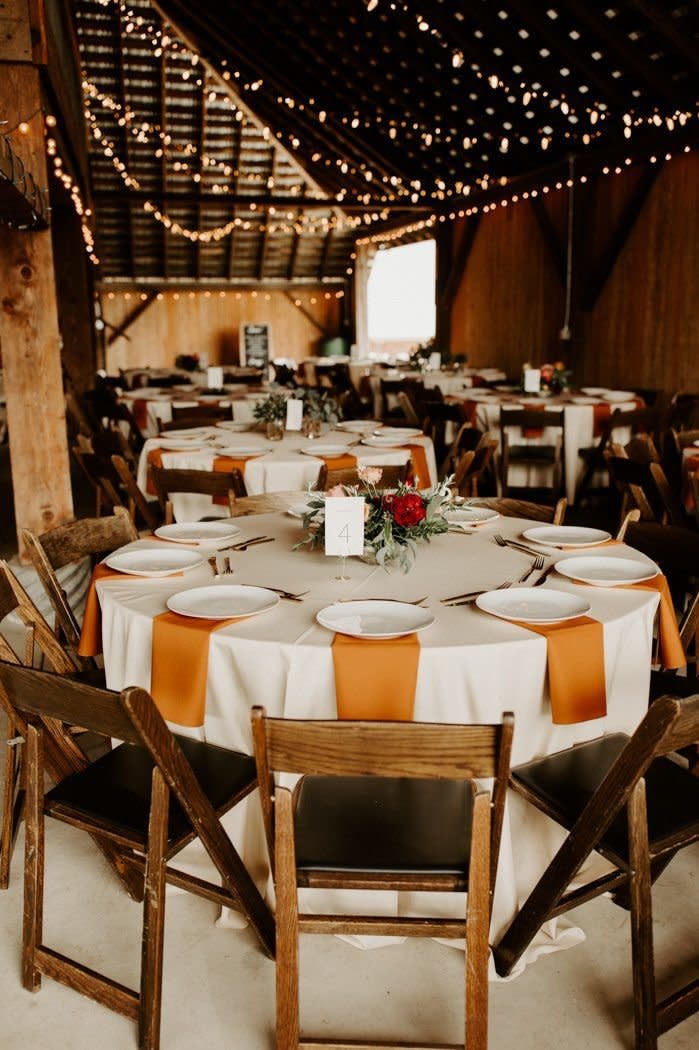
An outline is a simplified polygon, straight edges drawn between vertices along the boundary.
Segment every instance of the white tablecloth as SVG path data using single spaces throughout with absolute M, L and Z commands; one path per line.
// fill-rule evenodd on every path
M 244 384 L 230 387 L 225 395 L 215 396 L 203 394 L 199 391 L 187 392 L 149 394 L 147 388 L 122 394 L 122 399 L 133 412 L 134 400 L 144 400 L 146 404 L 146 423 L 141 429 L 145 437 L 156 436 L 160 431 L 159 422 L 170 423 L 173 417 L 172 412 L 173 403 L 184 406 L 203 405 L 217 403 L 222 407 L 232 405 L 233 419 L 237 422 L 254 422 L 253 410 L 256 404 L 268 396 L 268 391 L 263 391 L 258 394 L 247 393 Z
M 305 490 L 315 483 L 323 460 L 301 453 L 299 449 L 314 444 L 298 432 L 286 432 L 282 441 L 268 442 L 261 432 L 237 434 L 214 428 L 208 428 L 207 434 L 212 438 L 230 437 L 231 445 L 258 445 L 265 450 L 265 454 L 248 460 L 245 469 L 245 481 L 248 493 L 254 495 L 270 492 Z M 332 431 L 315 440 L 316 444 L 333 444 L 343 448 L 352 444 L 351 454 L 356 456 L 358 464 L 402 465 L 410 458 L 410 449 L 402 447 L 381 449 L 356 444 L 357 436 L 338 431 Z M 223 515 L 228 512 L 222 506 L 213 505 L 209 497 L 182 494 L 174 496 L 172 502 L 176 521 L 192 521 L 219 512 Z M 163 467 L 212 470 L 215 456 L 227 454 L 220 450 L 216 452 L 212 447 L 200 451 L 182 452 L 162 452 Z M 140 488 L 146 493 L 148 451 L 159 446 L 158 438 L 153 438 L 146 442 L 140 457 L 137 480 Z M 437 468 L 432 440 L 421 435 L 410 442 L 424 446 L 431 483 L 437 482 Z M 171 432 L 167 436 L 171 438 L 177 435 Z
M 407 576 L 348 559 L 349 582 L 337 582 L 334 561 L 317 552 L 290 551 L 302 534 L 299 521 L 280 514 L 241 519 L 242 535 L 272 534 L 277 542 L 232 555 L 236 582 L 310 592 L 302 604 L 282 601 L 274 610 L 211 634 L 205 722 L 200 733 L 206 740 L 250 752 L 250 707 L 262 703 L 272 717 L 336 718 L 331 634 L 316 623 L 316 612 L 338 597 L 390 597 L 416 600 L 426 594 L 437 622 L 422 634 L 414 713 L 415 720 L 461 723 L 498 721 L 504 710 L 514 711 L 516 723 L 512 761 L 514 765 L 608 732 L 634 730 L 647 708 L 653 619 L 658 601 L 658 592 L 580 587 L 553 573 L 544 586 L 584 594 L 591 604 L 591 615 L 603 623 L 608 712 L 605 718 L 569 726 L 552 725 L 546 686 L 546 643 L 543 637 L 469 607 L 445 608 L 437 600 L 459 591 L 492 586 L 521 575 L 527 556 L 496 546 L 491 537 L 496 528 L 513 537 L 526 525 L 518 519 L 503 519 L 472 536 L 446 534 L 419 548 L 417 563 Z M 181 589 L 212 582 L 207 564 L 178 579 L 134 583 L 126 578 L 99 583 L 107 683 L 112 690 L 134 685 L 150 688 L 152 619 L 165 610 L 165 598 Z M 561 831 L 550 821 L 512 797 L 506 815 L 493 917 L 492 938 L 503 930 L 561 841 Z M 266 856 L 257 799 L 235 808 L 228 826 L 254 876 L 263 884 L 266 876 Z M 581 940 L 581 932 L 559 920 L 537 937 L 525 960 Z M 376 913 L 419 913 L 425 898 L 383 893 L 372 897 Z M 429 907 L 437 914 L 453 914 L 461 906 L 448 895 L 430 895 Z M 335 895 L 309 890 L 314 910 L 336 910 L 342 906 Z M 608 557 L 624 551 L 623 546 L 597 550 Z
M 576 404 L 564 399 L 550 398 L 545 403 L 545 411 L 559 411 L 563 407 L 564 417 L 564 457 L 566 494 L 569 504 L 574 504 L 577 485 L 585 469 L 585 462 L 579 455 L 580 449 L 589 448 L 597 444 L 598 440 L 594 433 L 594 410 L 592 405 Z M 463 400 L 479 400 L 475 421 L 481 429 L 489 431 L 498 442 L 500 437 L 500 411 L 502 406 L 521 409 L 527 406 L 510 397 L 500 397 L 494 396 L 482 401 L 473 397 L 471 392 L 451 395 Z M 514 464 L 510 468 L 510 486 L 547 486 L 551 483 L 550 468 L 524 467 Z M 516 443 L 547 445 L 555 444 L 559 430 L 544 427 L 541 436 L 526 438 L 522 437 L 520 428 L 512 428 L 514 432 L 512 440 Z M 625 445 L 630 439 L 629 428 L 618 427 L 613 432 L 613 440 Z M 636 409 L 636 402 L 613 403 L 610 410 L 632 411 Z M 526 395 L 522 395 L 522 402 L 527 401 Z

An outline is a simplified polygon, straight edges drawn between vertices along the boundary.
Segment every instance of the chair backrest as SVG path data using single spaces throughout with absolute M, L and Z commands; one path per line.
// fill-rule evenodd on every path
M 97 495 L 98 502 L 97 507 L 98 511 L 104 507 L 111 511 L 123 505 L 119 489 L 119 480 L 110 459 L 97 453 L 84 450 L 77 445 L 71 447 L 71 452 Z
M 564 523 L 565 515 L 567 508 L 567 499 L 563 496 L 553 507 L 526 501 L 508 498 L 492 497 L 479 497 L 473 505 L 484 507 L 495 510 L 506 517 L 514 517 L 534 520 L 559 525 Z
M 635 435 L 626 445 L 624 450 L 627 457 L 637 462 L 645 463 L 660 462 L 660 457 L 652 437 L 649 433 Z
M 487 469 L 497 448 L 497 442 L 493 440 L 480 443 L 475 451 L 464 453 L 456 467 L 454 484 L 463 495 L 475 495 L 477 491 L 476 485 L 478 480 Z M 468 488 L 468 493 L 461 491 Z
M 699 533 L 683 528 L 651 522 L 630 522 L 627 527 L 624 539 L 626 544 L 638 550 L 657 563 L 666 577 L 674 594 L 679 596 L 683 609 L 679 627 L 682 642 L 686 652 L 696 640 L 696 632 L 699 621 L 699 589 L 697 583 L 699 576 Z M 688 595 L 690 599 L 688 603 L 684 600 Z
M 476 778 L 493 778 L 491 838 L 491 885 L 495 874 L 509 773 L 514 717 L 510 712 L 503 714 L 501 723 L 476 725 L 432 724 L 426 723 L 268 719 L 263 707 L 255 706 L 251 715 L 258 780 L 270 856 L 274 855 L 273 773 L 281 772 L 329 776 L 369 776 L 472 781 Z
M 301 491 L 289 491 L 285 492 L 268 493 L 240 498 L 236 498 L 233 505 L 231 516 L 235 517 L 262 514 L 276 513 L 286 511 L 294 502 L 301 503 L 308 493 Z
M 163 508 L 173 494 L 196 494 L 228 498 L 229 491 L 235 497 L 248 496 L 243 477 L 240 470 L 220 471 L 174 469 L 159 468 L 151 465 L 150 474 L 154 487 Z
M 0 659 L 10 663 L 21 663 L 28 667 L 33 665 L 35 643 L 54 671 L 60 674 L 72 674 L 79 670 L 78 664 L 61 645 L 42 614 L 12 571 L 6 561 L 0 561 L 0 621 L 14 611 L 26 629 L 25 650 L 21 657 L 17 655 L 4 637 L 0 634 Z
M 501 429 L 517 426 L 525 430 L 538 430 L 551 427 L 563 430 L 564 425 L 564 410 L 530 409 L 516 409 L 503 406 L 500 411 L 500 425 Z
M 124 489 L 129 502 L 129 510 L 133 520 L 138 510 L 145 525 L 150 531 L 154 531 L 161 523 L 158 515 L 150 505 L 139 487 L 133 474 L 127 463 L 122 456 L 112 455 L 111 461 Z
M 612 482 L 623 492 L 627 493 L 634 505 L 638 507 L 644 520 L 661 520 L 664 513 L 663 502 L 647 463 L 639 463 L 624 456 L 617 456 L 606 453 L 605 458 Z
M 21 538 L 55 612 L 57 624 L 71 647 L 77 651 L 80 637 L 80 627 L 56 574 L 57 570 L 85 557 L 109 553 L 126 544 L 138 539 L 138 533 L 126 508 L 118 506 L 111 517 L 80 519 L 58 527 L 37 537 L 28 530 L 22 530 Z
M 185 419 L 194 421 L 194 425 L 212 421 L 233 420 L 232 404 L 222 406 L 218 404 L 202 404 L 178 407 L 177 405 L 172 405 L 172 422 L 178 422 Z
M 357 467 L 332 469 L 323 464 L 319 472 L 315 487 L 318 491 L 324 491 L 337 485 L 353 486 L 359 483 Z M 410 461 L 401 465 L 389 465 L 371 464 L 372 467 L 376 467 L 382 471 L 382 476 L 376 487 L 380 490 L 391 488 L 395 488 L 406 480 L 409 475 L 412 465 Z

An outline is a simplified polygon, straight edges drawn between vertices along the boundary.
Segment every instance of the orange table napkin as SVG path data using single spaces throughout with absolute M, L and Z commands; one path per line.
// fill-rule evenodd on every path
M 123 573 L 110 569 L 105 563 L 99 563 L 94 568 L 87 596 L 80 640 L 78 648 L 78 655 L 85 657 L 92 657 L 102 653 L 101 609 L 95 583 L 101 580 L 115 579 L 119 578 L 123 581 L 136 582 L 152 579 L 149 577 L 128 576 Z M 182 576 L 182 572 L 171 575 Z
M 135 398 L 132 402 L 132 413 L 137 426 L 142 431 L 147 428 L 147 416 L 148 400 L 143 398 Z
M 525 438 L 540 438 L 543 434 L 543 427 L 522 427 L 522 433 Z M 523 410 L 527 411 L 544 412 L 547 407 L 543 404 L 529 404 L 520 406 Z M 505 415 L 505 422 L 507 417 Z
M 425 446 L 421 444 L 410 444 L 407 446 L 410 450 L 412 463 L 413 480 L 416 487 L 420 489 L 429 488 L 431 483 L 426 455 Z
M 317 457 L 323 460 L 329 470 L 343 470 L 357 468 L 357 460 L 355 456 L 347 453 L 341 453 L 334 457 L 321 456 Z
M 414 634 L 391 640 L 367 640 L 336 634 L 332 645 L 338 719 L 412 721 L 420 649 L 418 636 Z
M 244 475 L 247 461 L 245 458 L 241 459 L 230 456 L 215 456 L 213 463 L 213 471 L 226 473 L 235 470 L 239 470 L 242 475 Z M 225 505 L 229 504 L 226 496 L 214 496 L 212 501 L 216 504 Z
M 242 617 L 231 618 L 224 621 L 186 618 L 168 611 L 155 617 L 153 622 L 151 681 L 151 694 L 164 718 L 175 723 L 192 727 L 202 725 L 204 720 L 210 635 L 214 632 L 239 621 Z
M 676 670 L 686 667 L 686 656 L 680 636 L 672 598 L 667 580 L 664 575 L 660 574 L 653 579 L 630 585 L 627 589 L 652 590 L 657 591 L 660 596 L 658 631 L 662 667 L 666 670 Z
M 689 474 L 699 471 L 699 455 L 690 455 L 684 457 L 682 463 L 682 468 L 684 488 L 684 506 L 690 513 L 694 511 L 694 497 L 691 485 L 689 483 Z
M 571 724 L 603 717 L 607 714 L 603 631 L 602 624 L 584 615 L 573 620 L 547 625 L 537 625 L 516 621 L 521 627 L 547 638 L 547 664 L 552 717 L 553 724 Z
M 604 423 L 608 420 L 612 412 L 619 408 L 618 404 L 606 402 L 593 405 L 593 436 L 600 437 Z M 632 398 L 636 409 L 641 409 L 645 407 L 645 401 L 641 398 Z

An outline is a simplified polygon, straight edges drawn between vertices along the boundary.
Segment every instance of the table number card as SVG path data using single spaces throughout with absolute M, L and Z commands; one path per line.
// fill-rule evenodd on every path
M 541 378 L 540 369 L 524 369 L 524 391 L 528 393 L 538 393 L 540 390 Z
M 364 554 L 364 497 L 325 497 L 325 555 L 345 557 Z
M 224 375 L 222 367 L 218 366 L 207 367 L 207 386 L 211 389 L 221 389 L 223 386 Z
M 300 431 L 302 427 L 303 411 L 303 401 L 298 398 L 289 398 L 286 403 L 286 430 L 293 431 Z

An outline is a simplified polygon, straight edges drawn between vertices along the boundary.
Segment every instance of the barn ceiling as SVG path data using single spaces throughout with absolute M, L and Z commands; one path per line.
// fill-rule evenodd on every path
M 696 143 L 699 58 L 699 2 L 552 0 L 538 5 L 527 0 L 321 0 L 210 0 L 197 6 L 185 0 L 130 4 L 120 0 L 76 0 L 74 5 L 88 102 L 92 179 L 97 218 L 97 242 L 104 276 L 255 281 L 340 280 L 349 268 L 355 237 L 401 223 L 417 223 L 436 213 L 453 214 L 470 202 L 567 164 L 571 154 L 598 167 L 610 156 L 644 160 L 654 152 Z

